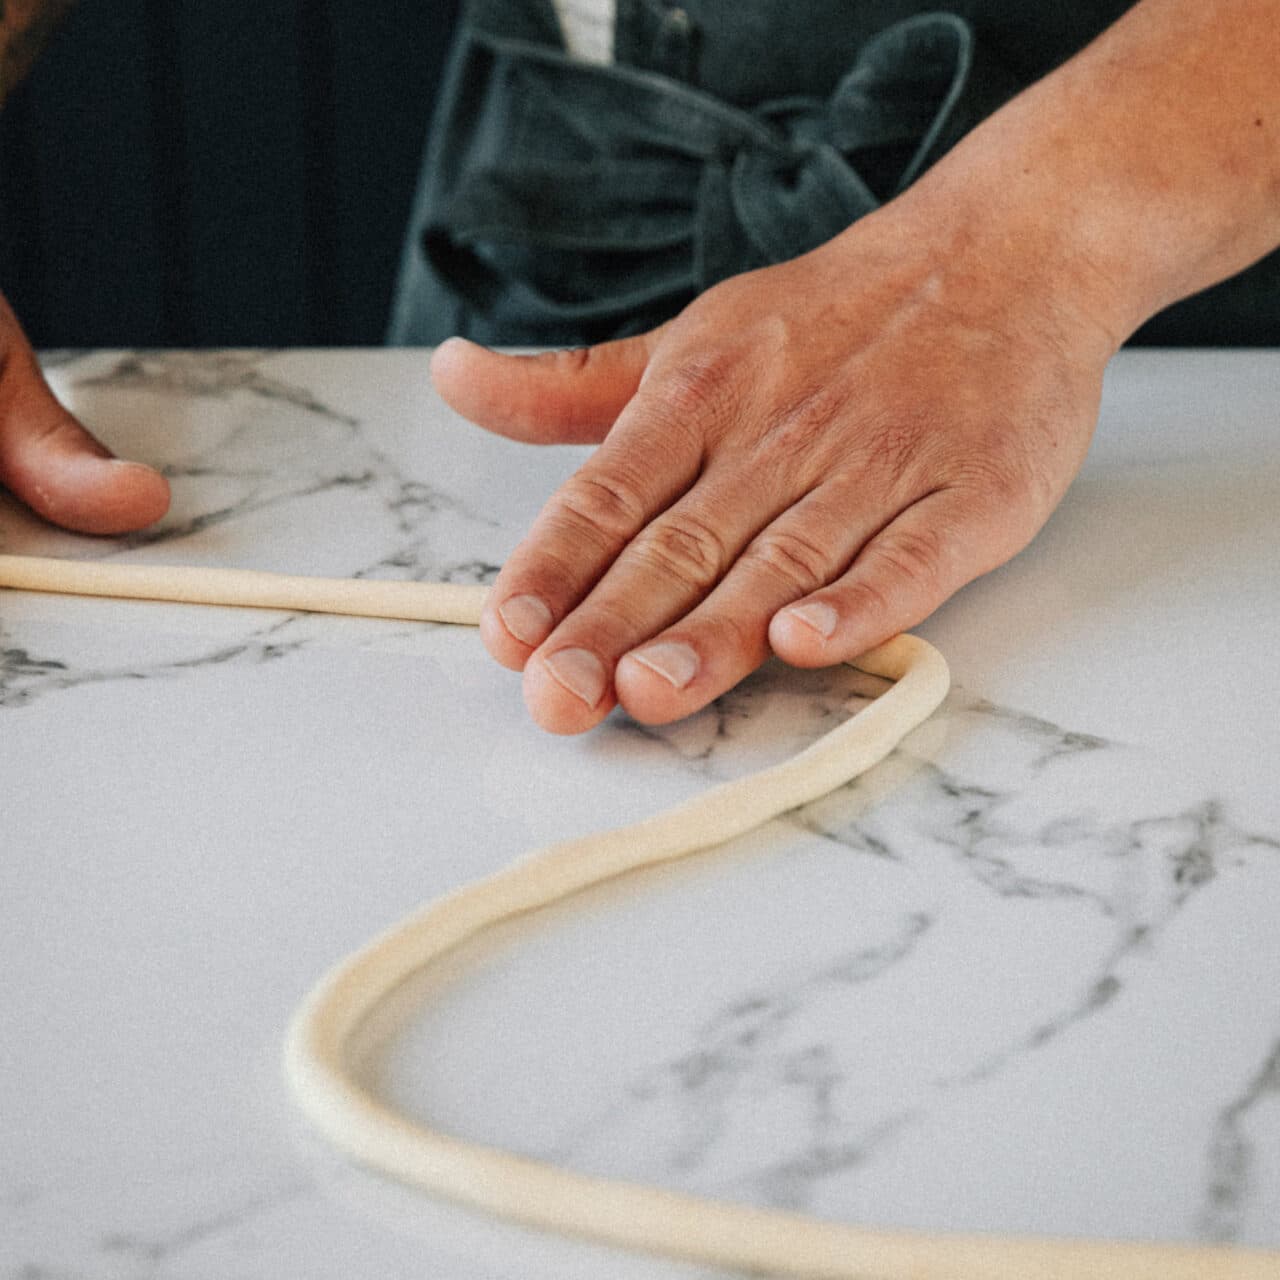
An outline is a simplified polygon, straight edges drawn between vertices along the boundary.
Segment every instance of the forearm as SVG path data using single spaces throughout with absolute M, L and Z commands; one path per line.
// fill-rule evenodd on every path
M 60 19 L 75 0 L 0 0 L 0 106 L 25 75 Z
M 1002 109 L 945 157 L 902 203 L 936 221 L 940 209 L 996 270 L 1004 267 L 1088 314 L 1119 344 L 1145 320 L 1170 303 L 1237 273 L 1280 243 L 1280 0 L 1144 0 L 1088 48 Z

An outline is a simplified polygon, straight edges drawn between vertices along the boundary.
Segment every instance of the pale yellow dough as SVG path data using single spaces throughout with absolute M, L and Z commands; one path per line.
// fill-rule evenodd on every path
M 935 648 L 906 634 L 857 659 L 857 667 L 896 682 L 880 699 L 782 765 L 717 787 L 637 824 L 553 845 L 429 904 L 339 964 L 317 984 L 293 1019 L 285 1047 L 285 1074 L 298 1105 L 327 1137 L 356 1160 L 431 1191 L 534 1226 L 717 1266 L 830 1280 L 1279 1280 L 1280 1253 L 1216 1247 L 881 1231 L 686 1195 L 656 1187 L 588 1176 L 429 1130 L 391 1109 L 355 1082 L 347 1066 L 347 1045 L 368 1016 L 404 980 L 461 943 L 502 921 L 556 902 L 601 881 L 714 846 L 833 789 L 876 764 L 941 702 L 950 683 L 946 664 Z M 305 578 L 235 570 L 138 567 L 0 555 L 0 586 L 73 593 L 367 615 L 475 625 L 486 588 Z

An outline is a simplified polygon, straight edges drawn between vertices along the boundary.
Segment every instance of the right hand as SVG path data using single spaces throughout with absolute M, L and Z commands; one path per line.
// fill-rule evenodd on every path
M 0 484 L 46 520 L 73 531 L 94 534 L 117 534 L 142 528 L 166 514 L 170 499 L 168 482 L 158 472 L 142 463 L 118 460 L 58 402 L 44 378 L 33 351 L 13 311 L 0 296 Z
M 577 733 L 597 725 L 617 702 L 643 723 L 662 723 L 694 713 L 774 654 L 800 668 L 849 661 L 923 619 L 964 583 L 1010 558 L 1029 542 L 1063 494 L 1088 448 L 1113 337 L 1076 299 L 1076 278 L 1024 271 L 1014 254 L 971 251 L 929 204 L 916 207 L 903 199 L 802 257 L 727 279 L 704 293 L 659 330 L 570 353 L 505 356 L 458 340 L 438 348 L 431 370 L 443 399 L 484 427 L 531 442 L 600 441 L 600 448 L 554 496 L 498 575 L 481 622 L 481 637 L 499 663 L 524 672 L 525 701 L 537 723 L 554 733 Z

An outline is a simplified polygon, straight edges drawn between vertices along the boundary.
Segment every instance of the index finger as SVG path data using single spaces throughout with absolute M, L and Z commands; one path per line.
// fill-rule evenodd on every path
M 493 657 L 517 671 L 559 622 L 584 599 L 635 535 L 682 496 L 697 480 L 703 465 L 702 435 L 679 396 L 642 388 L 628 405 L 599 449 L 547 502 L 525 538 L 508 559 L 491 591 L 481 626 L 482 637 Z

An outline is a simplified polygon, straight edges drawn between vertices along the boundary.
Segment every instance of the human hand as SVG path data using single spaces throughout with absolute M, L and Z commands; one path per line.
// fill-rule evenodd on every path
M 114 534 L 140 528 L 163 516 L 169 505 L 169 484 L 159 473 L 141 463 L 118 460 L 59 404 L 44 378 L 32 350 L 12 310 L 0 296 L 0 484 L 48 521 L 76 531 L 95 534 Z
M 942 237 L 892 205 L 805 257 L 725 281 L 654 333 L 586 349 L 515 358 L 454 339 L 438 348 L 431 369 L 440 394 L 460 412 L 493 431 L 528 442 L 602 442 L 588 462 L 553 496 L 497 578 L 482 624 L 484 642 L 497 661 L 524 672 L 524 695 L 535 721 L 553 732 L 576 733 L 597 724 L 618 701 L 641 722 L 659 723 L 692 713 L 743 678 L 773 652 L 798 667 L 848 660 L 923 619 L 963 584 L 1014 556 L 1040 529 L 1081 464 L 1096 420 L 1103 372 L 1116 340 L 1082 308 L 1062 303 L 1037 277 L 1040 263 Z

